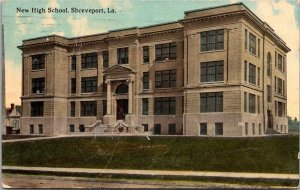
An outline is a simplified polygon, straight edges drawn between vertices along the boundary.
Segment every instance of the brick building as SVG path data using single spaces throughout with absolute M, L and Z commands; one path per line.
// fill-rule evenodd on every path
M 126 132 L 133 133 L 143 131 L 152 134 L 166 134 L 244 136 L 262 135 L 266 133 L 287 133 L 286 100 L 287 94 L 286 55 L 290 50 L 285 43 L 266 22 L 262 21 L 243 4 L 239 3 L 217 7 L 185 12 L 184 18 L 176 22 L 138 28 L 123 29 L 101 34 L 69 38 L 54 35 L 25 40 L 19 48 L 23 52 L 22 121 L 21 134 L 43 134 L 49 135 L 70 134 L 78 132 Z

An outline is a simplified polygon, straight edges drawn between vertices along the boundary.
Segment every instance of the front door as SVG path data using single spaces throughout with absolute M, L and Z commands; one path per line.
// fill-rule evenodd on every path
M 117 107 L 116 112 L 117 110 L 116 117 L 117 115 L 117 120 L 125 120 L 125 115 L 128 114 L 128 99 L 121 99 L 117 100 Z
M 267 110 L 268 123 L 267 127 L 268 125 L 268 128 L 273 128 L 273 116 L 271 112 L 271 110 Z

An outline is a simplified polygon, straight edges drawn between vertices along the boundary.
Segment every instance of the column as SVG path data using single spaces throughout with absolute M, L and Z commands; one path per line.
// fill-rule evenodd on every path
M 129 82 L 128 87 L 129 87 L 128 90 L 128 99 L 129 97 L 128 104 L 129 104 L 128 107 L 128 114 L 132 114 L 132 102 L 133 104 L 132 96 L 133 92 L 132 91 L 132 82 L 133 84 L 132 80 L 128 80 L 128 84 Z
M 107 115 L 111 115 L 111 97 L 112 99 L 111 94 L 111 83 L 108 79 L 107 84 Z

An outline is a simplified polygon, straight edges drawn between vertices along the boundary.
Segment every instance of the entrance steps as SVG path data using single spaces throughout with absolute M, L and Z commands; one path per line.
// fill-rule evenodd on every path
M 282 133 L 272 128 L 267 128 L 266 133 L 267 134 L 272 134 L 270 135 L 277 134 L 282 134 Z

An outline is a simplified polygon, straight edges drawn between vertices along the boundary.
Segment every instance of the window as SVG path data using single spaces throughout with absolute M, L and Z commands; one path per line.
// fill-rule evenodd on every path
M 143 46 L 143 63 L 149 63 L 149 46 Z
M 211 31 L 201 32 L 201 50 L 202 52 L 207 51 L 220 50 L 224 49 L 224 29 L 220 29 L 222 30 L 217 30 Z
M 249 83 L 254 84 L 255 86 L 256 82 L 256 66 L 252 65 L 254 64 L 249 63 Z
M 76 78 L 71 78 L 71 94 L 76 94 Z
M 148 115 L 148 98 L 143 98 L 142 101 L 142 115 Z
M 246 28 L 245 30 L 245 50 L 247 50 L 248 42 L 248 32 Z
M 274 76 L 274 81 L 275 85 L 274 83 L 275 87 L 275 93 L 277 90 L 277 78 L 278 77 Z
M 256 36 L 251 33 L 249 33 L 249 52 L 254 55 L 256 55 Z
M 275 102 L 275 116 L 277 116 L 278 115 L 277 110 L 278 112 L 277 107 L 277 101 L 273 101 Z
M 118 64 L 128 64 L 128 47 L 124 48 L 118 48 L 117 51 Z
M 258 128 L 259 126 L 259 135 L 261 135 L 262 134 L 261 129 L 261 125 L 260 122 Z
M 270 85 L 267 85 L 267 102 L 271 102 L 271 95 L 272 97 L 271 86 Z
M 268 52 L 267 59 L 267 76 L 271 77 L 271 56 L 270 52 Z
M 157 97 L 159 98 L 155 98 L 155 105 L 154 109 L 155 115 L 175 115 L 176 113 L 176 101 L 175 97 Z
M 32 58 L 32 70 L 36 70 L 45 69 L 45 54 L 40 54 L 38 55 L 33 55 Z
M 171 135 L 175 135 L 176 133 L 176 124 L 169 124 L 168 127 L 168 134 Z
M 278 102 L 278 117 L 283 117 L 283 103 L 282 102 Z
M 102 100 L 102 110 L 103 116 L 107 114 L 107 101 L 106 100 Z
M 85 132 L 85 127 L 82 123 L 80 126 L 79 124 L 79 131 L 81 132 Z
M 149 72 L 143 72 L 143 89 L 149 89 Z
M 260 114 L 260 96 L 257 96 L 257 113 Z
M 158 61 L 162 61 L 167 59 L 171 60 L 175 60 L 176 58 L 176 42 L 171 42 L 173 43 L 169 43 L 159 44 L 155 45 L 155 60 Z
M 69 124 L 69 132 L 75 132 L 75 127 L 72 123 L 70 126 Z
M 148 132 L 149 128 L 148 130 L 148 124 L 142 124 L 143 128 L 144 128 L 144 132 Z
M 37 93 L 37 94 L 41 93 L 45 93 L 45 78 L 32 78 L 32 93 Z
M 283 64 L 282 71 L 285 72 L 286 63 L 286 59 L 287 58 L 283 57 Z
M 70 117 L 75 117 L 75 102 L 73 101 L 71 102 L 70 103 Z
M 121 84 L 119 85 L 118 85 L 115 92 L 117 93 L 115 94 L 127 94 L 128 92 L 128 85 L 126 84 Z
M 76 57 L 74 54 L 71 58 L 71 70 L 74 71 L 76 70 Z
M 109 67 L 109 55 L 108 51 L 103 51 L 102 54 L 103 62 L 103 66 L 104 68 Z
M 200 135 L 207 135 L 207 123 L 200 123 Z
M 81 116 L 96 116 L 96 108 L 97 102 L 95 101 L 82 101 L 81 104 Z
M 260 39 L 258 39 L 258 57 L 260 57 Z
M 44 102 L 40 101 L 38 102 L 31 102 L 31 117 L 41 117 L 43 116 Z
M 82 69 L 97 68 L 98 61 L 97 54 L 98 53 L 88 53 L 86 54 L 82 54 L 81 57 L 81 67 Z
M 247 70 L 248 64 L 246 60 L 244 63 L 244 81 L 247 82 Z
M 216 61 L 212 62 L 205 62 L 201 63 L 201 82 L 208 82 L 219 81 L 223 81 L 224 79 L 223 74 L 224 76 L 224 62 L 222 61 Z
M 254 94 L 250 94 L 249 92 L 249 113 L 255 113 L 255 95 Z
M 283 88 L 283 83 L 282 79 L 278 78 L 277 79 L 277 93 L 282 94 L 283 94 L 283 93 L 282 86 Z
M 215 134 L 218 135 L 223 135 L 223 123 L 215 123 Z
M 285 93 L 285 82 L 286 81 L 282 80 L 282 95 L 286 94 Z
M 213 92 L 209 93 L 200 93 L 200 112 L 222 112 L 223 110 L 223 92 Z
M 43 134 L 43 125 L 41 124 L 38 125 L 39 134 Z
M 285 117 L 286 116 L 285 111 L 285 103 L 282 103 L 282 117 Z
M 106 76 L 103 76 L 102 88 L 102 92 L 107 92 L 107 87 L 106 80 Z
M 155 74 L 155 87 L 157 88 L 161 88 L 176 87 L 176 70 L 165 70 L 161 71 L 156 71 Z
M 283 56 L 282 55 L 278 53 L 278 63 L 277 61 L 278 65 L 277 63 L 278 69 L 282 71 L 283 69 Z
M 161 134 L 161 124 L 155 124 L 154 127 L 154 134 L 156 135 Z
M 30 134 L 34 134 L 34 125 L 29 125 L 30 129 Z
M 245 122 L 245 135 L 248 135 L 248 124 L 249 123 Z
M 277 52 L 275 50 L 275 67 L 277 67 L 277 58 L 278 60 L 277 56 Z
M 247 92 L 244 92 L 244 112 L 247 112 Z
M 252 134 L 255 135 L 255 123 L 252 123 Z
M 257 73 L 257 85 L 260 86 L 260 68 L 258 66 L 257 70 L 258 68 Z
M 169 135 L 176 135 L 176 124 L 169 124 L 169 129 L 168 127 L 169 131 L 168 129 Z
M 82 77 L 81 80 L 81 93 L 96 92 L 98 91 L 97 86 L 97 77 Z

